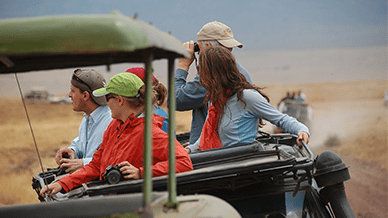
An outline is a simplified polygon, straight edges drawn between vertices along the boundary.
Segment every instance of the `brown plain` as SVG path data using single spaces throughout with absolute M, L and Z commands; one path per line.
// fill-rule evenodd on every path
M 387 170 L 388 166 L 387 155 L 388 142 L 387 135 L 388 108 L 385 108 L 383 102 L 384 92 L 388 87 L 388 80 L 381 81 L 363 81 L 328 83 L 269 85 L 262 91 L 271 97 L 271 103 L 275 108 L 281 98 L 289 91 L 296 91 L 301 90 L 307 95 L 307 100 L 312 106 L 314 116 L 311 131 L 310 146 L 316 155 L 325 150 L 331 150 L 339 154 L 346 165 L 350 166 L 351 179 L 345 183 L 348 199 L 355 215 L 360 218 L 373 217 L 388 218 L 387 209 Z M 22 103 L 20 99 L 1 98 L 0 107 L 0 147 L 2 154 L 0 161 L 0 205 L 9 205 L 33 203 L 38 203 L 37 195 L 31 187 L 31 180 L 34 174 L 41 171 L 37 154 Z M 61 104 L 55 105 L 44 103 L 27 103 L 28 112 L 44 169 L 48 167 L 56 167 L 54 156 L 59 147 L 68 146 L 78 133 L 78 127 L 82 118 L 82 113 L 73 112 L 71 104 Z M 191 121 L 191 112 L 176 112 L 176 133 L 189 132 Z M 340 145 L 333 147 L 328 147 L 324 142 L 333 135 L 339 139 Z M 263 130 L 270 131 L 272 126 L 268 124 Z

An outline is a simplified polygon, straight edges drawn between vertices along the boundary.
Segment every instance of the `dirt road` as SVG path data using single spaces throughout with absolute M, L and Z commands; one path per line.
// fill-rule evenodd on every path
M 310 145 L 315 154 L 318 154 L 325 150 L 331 150 L 337 153 L 348 167 L 352 178 L 344 183 L 349 203 L 356 217 L 361 218 L 384 218 L 388 217 L 388 211 L 387 207 L 388 203 L 387 193 L 388 185 L 388 177 L 387 168 L 382 168 L 382 163 L 375 160 L 383 158 L 378 155 L 381 155 L 380 150 L 385 150 L 385 154 L 388 146 L 387 141 L 387 119 L 388 109 L 382 106 L 382 100 L 371 100 L 363 101 L 349 101 L 339 102 L 324 105 L 332 105 L 328 108 L 323 105 L 315 105 L 314 122 L 312 130 L 313 132 Z M 325 146 L 325 139 L 333 135 L 337 135 L 342 147 L 329 147 Z M 366 156 L 362 159 L 351 156 L 349 152 L 357 152 L 357 148 L 362 150 L 363 146 L 376 149 L 370 149 L 367 151 L 361 151 L 356 156 Z M 385 164 L 387 162 L 385 155 Z
M 345 182 L 345 189 L 349 203 L 356 217 L 361 218 L 387 218 L 388 216 L 387 184 L 387 170 L 382 168 L 378 163 L 374 162 L 357 159 L 345 154 L 339 153 L 341 158 L 346 165 L 350 166 L 351 179 Z

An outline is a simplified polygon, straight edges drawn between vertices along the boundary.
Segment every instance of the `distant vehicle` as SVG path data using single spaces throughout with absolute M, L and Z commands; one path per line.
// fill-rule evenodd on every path
M 53 96 L 49 98 L 49 103 L 54 104 L 61 104 L 72 103 L 72 100 L 67 96 Z
M 385 91 L 384 100 L 384 106 L 387 107 L 388 107 L 388 90 Z
M 47 101 L 50 96 L 49 92 L 43 88 L 41 87 L 34 87 L 32 90 L 25 95 L 25 99 L 28 101 Z
M 278 109 L 281 113 L 287 114 L 295 118 L 300 122 L 304 124 L 308 127 L 310 128 L 311 127 L 312 119 L 312 109 L 310 105 L 307 102 L 299 100 L 287 99 L 280 102 Z M 275 132 L 276 133 L 280 133 L 284 132 L 284 131 L 276 127 Z

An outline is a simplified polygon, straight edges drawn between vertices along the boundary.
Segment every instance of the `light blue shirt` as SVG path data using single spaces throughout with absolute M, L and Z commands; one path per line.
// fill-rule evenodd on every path
M 73 140 L 71 144 L 68 148 L 74 150 L 76 159 L 83 159 L 83 164 L 85 165 L 89 163 L 92 159 L 94 153 L 99 147 L 101 145 L 104 132 L 112 120 L 111 110 L 106 106 L 100 106 L 96 109 L 88 117 L 85 113 L 79 128 L 79 135 Z
M 266 120 L 285 131 L 296 135 L 300 132 L 303 131 L 309 134 L 308 128 L 303 124 L 287 114 L 283 114 L 266 101 L 266 100 L 258 91 L 251 89 L 244 89 L 242 97 L 246 104 L 243 102 L 237 100 L 237 94 L 233 95 L 232 97 L 228 98 L 224 107 L 224 113 L 218 129 L 218 134 L 222 144 L 224 147 L 239 144 L 249 144 L 255 141 L 258 133 L 259 119 Z M 190 148 L 191 152 L 197 152 L 200 138 L 194 143 L 185 148 Z

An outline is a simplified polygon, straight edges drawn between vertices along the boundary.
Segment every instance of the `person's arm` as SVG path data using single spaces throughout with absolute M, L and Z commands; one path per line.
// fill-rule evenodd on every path
M 190 158 L 188 154 L 181 144 L 176 140 L 175 147 L 176 166 L 176 171 L 177 173 L 189 171 L 193 170 L 193 166 Z
M 83 183 L 88 182 L 92 180 L 97 179 L 100 175 L 99 167 L 100 167 L 101 154 L 104 150 L 100 148 L 95 152 L 93 160 L 88 164 L 84 166 L 77 171 L 62 178 L 58 181 L 57 181 L 63 188 L 66 192 L 82 184 Z
M 78 136 L 74 139 L 73 140 L 71 144 L 68 148 L 69 149 L 71 149 L 74 153 L 74 158 L 79 158 L 79 153 L 78 149 L 79 145 L 78 145 L 80 142 L 79 136 Z
M 176 106 L 176 110 L 181 111 L 191 110 L 195 108 L 204 107 L 204 99 L 206 95 L 206 91 L 199 83 L 198 74 L 191 83 L 186 81 L 188 74 L 189 68 L 194 60 L 194 41 L 182 43 L 186 49 L 189 54 L 191 54 L 190 58 L 178 58 L 178 64 L 177 69 L 175 75 L 175 88 Z M 167 105 L 169 102 L 167 100 Z
M 186 81 L 188 74 L 188 72 L 182 69 L 177 69 L 175 76 L 175 86 L 176 108 L 177 111 L 184 111 L 202 107 L 204 106 L 204 101 L 206 94 L 206 90 L 203 86 L 199 84 L 199 77 L 197 74 L 193 81 L 188 82 Z
M 59 163 L 60 167 L 65 170 L 66 173 L 73 173 L 77 170 L 83 167 L 84 166 L 83 161 L 83 159 L 74 159 L 62 158 Z
M 151 167 L 153 176 L 160 176 L 168 174 L 168 136 L 166 137 L 158 138 L 154 138 L 153 153 L 153 161 L 154 163 Z M 180 143 L 175 139 L 175 169 L 177 173 L 182 172 L 189 171 L 193 170 L 192 162 L 188 154 Z M 144 168 L 140 167 L 141 178 L 143 178 Z
M 309 142 L 309 134 L 307 132 L 301 131 L 298 133 L 297 144 L 300 146 L 302 146 L 301 140 L 302 141 L 306 144 L 310 143 Z
M 42 197 L 45 197 L 45 193 L 49 190 L 51 190 L 50 194 L 55 194 L 62 190 L 62 186 L 58 183 L 57 182 L 53 183 L 48 185 L 48 186 L 46 185 L 42 188 L 39 195 Z
M 76 151 L 79 146 L 76 145 L 81 142 L 80 141 L 78 136 L 72 142 L 72 144 L 67 148 L 63 148 L 59 149 L 56 155 L 55 160 L 58 165 L 59 166 L 63 169 L 66 169 L 67 174 L 68 173 L 72 173 L 84 166 L 82 159 L 76 159 L 78 158 L 77 153 Z
M 56 154 L 55 159 L 56 163 L 60 166 L 61 165 L 60 161 L 66 156 L 68 158 L 75 159 L 75 154 L 74 150 L 67 148 L 62 148 L 58 150 Z
M 134 166 L 127 161 L 124 161 L 118 164 L 119 168 L 120 166 L 120 171 L 124 178 L 127 179 L 138 179 L 142 178 L 140 168 L 138 168 Z
M 100 169 L 102 153 L 103 153 L 105 149 L 109 149 L 110 148 L 106 145 L 109 140 L 108 139 L 111 134 L 108 127 L 107 131 L 104 133 L 103 137 L 103 141 L 101 145 L 98 149 L 94 154 L 92 160 L 89 164 L 85 165 L 80 169 L 72 174 L 71 174 L 60 179 L 58 182 L 63 188 L 66 192 L 82 184 L 83 183 L 96 179 L 100 177 Z
M 283 130 L 292 134 L 299 135 L 299 133 L 304 132 L 309 135 L 309 129 L 305 125 L 294 118 L 286 114 L 284 114 L 279 111 L 266 101 L 262 95 L 255 91 L 248 90 L 250 91 L 244 91 L 244 98 L 247 103 L 247 110 L 255 115 L 259 118 L 264 119 L 270 122 Z M 305 136 L 302 137 L 305 139 Z
M 185 147 L 185 148 L 187 152 L 187 153 L 191 153 L 199 151 L 198 150 L 199 144 L 201 137 L 199 137 L 196 141 L 196 142 Z
M 72 174 L 70 174 L 62 178 L 58 181 L 47 186 L 45 186 L 41 189 L 40 194 L 43 197 L 45 197 L 45 193 L 49 190 L 51 190 L 51 194 L 55 194 L 62 190 L 63 189 L 67 192 L 85 182 L 91 181 L 99 176 L 99 169 L 94 166 L 94 168 L 90 166 L 90 169 L 84 169 L 88 167 L 83 167 L 78 171 Z

